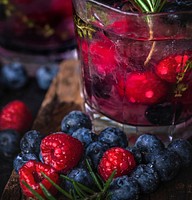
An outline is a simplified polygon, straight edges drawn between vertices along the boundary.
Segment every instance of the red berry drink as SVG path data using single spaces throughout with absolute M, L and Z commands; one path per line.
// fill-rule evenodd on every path
M 165 4 L 160 13 L 150 14 L 140 13 L 140 10 L 129 1 L 105 1 L 105 3 L 94 1 L 78 1 L 74 0 L 75 20 L 78 46 L 81 65 L 83 89 L 83 93 L 85 100 L 85 107 L 92 117 L 97 125 L 101 122 L 106 125 L 117 125 L 122 127 L 130 133 L 139 133 L 145 131 L 153 133 L 162 133 L 166 135 L 175 133 L 179 135 L 182 131 L 183 135 L 192 115 L 192 37 L 190 29 L 192 22 L 192 3 L 185 5 L 185 9 L 181 14 L 179 10 L 171 14 L 169 10 L 172 5 Z M 190 11 L 185 11 L 190 7 Z
M 6 1 L 1 1 L 0 4 L 0 44 L 4 49 L 11 50 L 17 52 L 36 54 L 46 54 L 62 52 L 67 48 L 75 44 L 73 39 L 74 37 L 74 30 L 72 14 L 72 1 L 70 0 L 65 1 L 61 0 L 10 0 Z

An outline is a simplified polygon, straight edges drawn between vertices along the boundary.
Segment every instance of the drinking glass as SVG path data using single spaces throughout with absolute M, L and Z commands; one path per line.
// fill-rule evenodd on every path
M 63 59 L 64 54 L 67 50 L 71 50 L 75 48 L 74 31 L 74 27 L 72 13 L 72 1 L 70 0 L 65 1 L 61 0 L 0 0 L 0 54 L 2 60 L 21 60 L 25 62 L 32 63 L 43 63 L 44 61 L 48 63 L 51 61 L 59 61 Z
M 85 102 L 85 111 L 92 117 L 96 131 L 98 131 L 108 126 L 116 126 L 121 128 L 126 132 L 128 136 L 134 138 L 143 133 L 148 133 L 157 134 L 163 139 L 168 140 L 174 137 L 189 137 L 191 134 L 190 128 L 192 112 L 192 62 L 191 58 L 192 54 L 192 12 L 143 14 L 123 11 L 100 1 L 88 0 L 73 0 L 75 14 L 73 19 L 76 26 L 76 35 L 78 46 L 78 53 L 80 61 L 82 82 L 82 91 Z

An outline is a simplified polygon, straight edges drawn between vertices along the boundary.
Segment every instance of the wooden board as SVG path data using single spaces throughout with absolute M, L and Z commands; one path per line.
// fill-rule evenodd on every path
M 33 128 L 45 134 L 48 134 L 52 132 L 59 131 L 62 118 L 72 110 L 83 110 L 83 101 L 80 95 L 79 77 L 78 68 L 78 61 L 67 61 L 61 64 L 60 72 L 53 82 L 42 104 L 36 119 L 34 123 Z M 155 193 L 148 195 L 142 195 L 140 199 L 143 200 L 192 200 L 192 166 L 188 168 L 181 171 L 175 179 L 169 182 L 162 184 L 159 189 Z M 13 171 L 11 176 L 5 188 L 1 200 L 19 200 L 24 199 L 19 186 L 18 175 Z

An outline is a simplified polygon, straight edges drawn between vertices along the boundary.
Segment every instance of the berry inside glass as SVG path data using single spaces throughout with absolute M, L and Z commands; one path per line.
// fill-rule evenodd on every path
M 192 3 L 189 1 L 177 1 L 166 2 L 158 13 L 152 13 L 148 14 L 140 12 L 139 8 L 128 0 L 114 1 L 80 1 L 74 0 L 75 19 L 77 40 L 79 48 L 79 55 L 81 63 L 83 90 L 85 101 L 85 107 L 92 117 L 115 122 L 124 128 L 129 126 L 138 127 L 156 127 L 151 131 L 154 132 L 160 127 L 168 127 L 167 131 L 173 132 L 178 125 L 183 124 L 186 128 L 186 122 L 192 117 L 192 33 L 191 29 L 192 25 Z M 169 130 L 170 126 L 174 129 Z
M 8 0 L 6 1 L 0 1 L 0 46 L 8 50 L 11 50 L 19 52 L 29 53 L 36 54 L 34 53 L 41 54 L 64 51 L 62 50 L 69 48 L 72 42 L 74 46 L 74 30 L 72 14 L 72 1 L 70 0 L 65 1 L 61 0 Z

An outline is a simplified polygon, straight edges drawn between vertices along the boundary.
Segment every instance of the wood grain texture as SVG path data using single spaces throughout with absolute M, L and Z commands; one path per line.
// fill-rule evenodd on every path
M 68 61 L 61 64 L 60 68 L 60 72 L 53 82 L 42 104 L 36 119 L 32 128 L 38 130 L 42 133 L 47 134 L 57 131 L 60 131 L 60 125 L 62 118 L 72 110 L 82 110 L 83 106 L 83 101 L 80 95 L 79 77 L 78 68 L 78 61 Z M 192 200 L 192 165 L 190 167 L 182 170 L 175 179 L 171 181 L 166 183 L 162 183 L 159 188 L 155 193 L 148 195 L 142 195 L 140 200 Z M 21 192 L 19 185 L 18 175 L 14 172 L 13 172 L 5 188 L 1 200 L 19 200 L 24 199 Z

